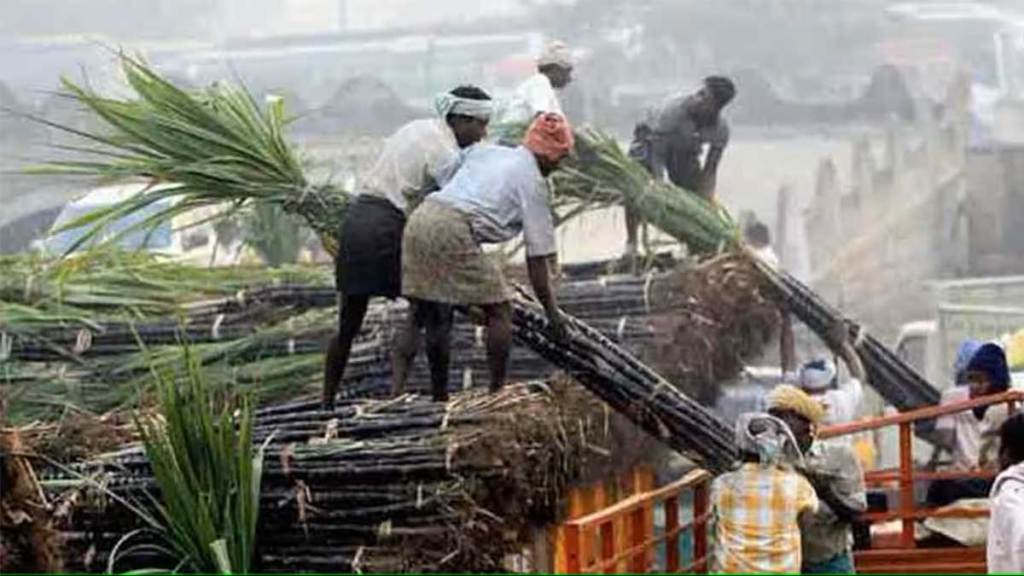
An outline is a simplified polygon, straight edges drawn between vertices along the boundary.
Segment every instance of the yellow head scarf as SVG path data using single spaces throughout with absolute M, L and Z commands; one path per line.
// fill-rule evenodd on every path
M 769 410 L 774 409 L 791 410 L 806 418 L 813 424 L 819 424 L 825 417 L 825 411 L 821 403 L 797 387 L 786 384 L 775 387 L 767 397 Z

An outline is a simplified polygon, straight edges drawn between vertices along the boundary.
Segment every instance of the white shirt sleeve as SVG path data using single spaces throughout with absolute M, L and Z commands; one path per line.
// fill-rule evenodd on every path
M 562 111 L 558 97 L 547 76 L 538 73 L 527 85 L 523 95 L 528 105 L 531 112 L 531 118 L 538 113 L 545 112 L 553 112 L 561 114 Z
M 943 391 L 940 400 L 940 405 L 947 405 L 967 398 L 966 388 L 962 387 L 955 387 Z M 956 426 L 956 419 L 955 414 L 948 414 L 939 417 L 936 422 L 936 429 L 943 430 L 955 430 Z
M 450 181 L 460 166 L 465 155 L 465 150 L 456 150 L 448 154 L 442 155 L 435 159 L 427 168 L 428 175 L 436 184 L 437 188 L 441 188 Z
M 547 183 L 545 179 L 529 176 L 520 185 L 520 194 L 522 210 L 523 228 L 527 256 L 548 256 L 557 252 L 557 246 L 552 212 Z
M 1000 493 L 993 498 L 987 545 L 987 568 L 990 573 L 1017 573 L 1024 572 L 1024 489 L 1004 486 Z
M 859 408 L 863 401 L 864 393 L 862 383 L 856 378 L 849 378 L 840 382 L 838 391 L 842 402 L 846 421 L 852 421 L 856 416 Z

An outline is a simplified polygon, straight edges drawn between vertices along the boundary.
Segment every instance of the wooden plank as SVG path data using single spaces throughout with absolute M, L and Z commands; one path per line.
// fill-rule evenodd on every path
M 624 499 L 612 506 L 581 518 L 570 520 L 571 523 L 588 524 L 599 523 L 606 519 L 617 516 L 624 515 L 647 504 L 647 500 L 661 500 L 689 488 L 697 488 L 706 484 L 711 478 L 711 474 L 702 468 L 692 471 L 679 480 L 650 492 L 634 495 Z
M 928 559 L 936 561 L 959 561 L 963 562 L 985 560 L 986 552 L 985 547 L 948 547 L 944 548 L 918 548 L 910 550 L 896 549 L 881 549 L 861 550 L 854 553 L 856 563 L 892 562 L 899 561 L 917 562 Z
M 986 573 L 986 552 L 984 547 L 951 547 L 947 548 L 889 549 L 874 549 L 854 552 L 855 566 L 858 573 Z
M 674 532 L 679 526 L 679 501 L 678 497 L 670 497 L 664 501 L 666 524 L 665 528 L 667 536 L 665 543 L 666 551 L 666 560 L 665 571 L 670 573 L 678 571 L 680 566 L 679 549 L 679 534 Z
M 581 527 L 576 525 L 565 525 L 563 534 L 565 546 L 565 573 L 574 574 L 582 573 L 583 566 L 581 560 Z
M 709 506 L 709 492 L 707 483 L 701 483 L 694 488 L 693 507 L 694 520 L 693 537 L 694 571 L 699 573 L 706 572 L 709 564 L 707 556 L 707 522 L 706 517 Z
M 984 574 L 987 570 L 986 562 L 956 562 L 952 563 L 942 562 L 922 562 L 920 563 L 907 563 L 872 566 L 855 565 L 856 573 L 867 574 Z
M 645 509 L 641 508 L 630 513 L 629 517 L 630 523 L 629 530 L 631 547 L 635 548 L 643 545 L 646 540 Z M 646 558 L 646 551 L 640 548 L 638 552 L 635 552 L 629 556 L 627 565 L 628 571 L 636 574 L 647 572 Z
M 911 422 L 900 423 L 900 511 L 903 516 L 901 542 L 904 548 L 914 548 L 915 542 L 914 521 L 911 516 L 914 511 L 913 469 L 914 465 L 912 453 L 913 443 L 913 434 Z
M 607 573 L 617 573 L 616 563 L 610 561 L 615 558 L 616 554 L 615 525 L 613 521 L 606 521 L 600 525 L 601 545 L 601 561 L 606 562 L 604 572 Z

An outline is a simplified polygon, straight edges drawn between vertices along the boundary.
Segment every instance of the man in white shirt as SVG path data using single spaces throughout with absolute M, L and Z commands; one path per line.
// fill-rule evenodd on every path
M 553 113 L 564 114 L 556 90 L 561 90 L 572 81 L 573 64 L 571 52 L 564 42 L 554 41 L 549 44 L 537 60 L 537 72 L 517 87 L 514 93 L 496 114 L 494 123 L 499 125 L 516 126 L 528 124 L 540 113 Z
M 348 206 L 339 237 L 339 252 L 336 258 L 336 280 L 339 297 L 338 333 L 331 338 L 327 348 L 322 402 L 325 408 L 331 408 L 346 366 L 353 342 L 362 325 L 371 297 L 380 296 L 392 299 L 401 294 L 401 242 L 407 215 L 431 192 L 445 183 L 451 157 L 458 151 L 484 139 L 493 104 L 487 93 L 475 86 L 460 86 L 450 92 L 438 95 L 435 101 L 436 117 L 412 121 L 402 127 L 386 141 L 381 153 L 369 174 L 354 193 L 355 198 Z M 399 340 L 403 341 L 407 335 L 399 334 Z
M 991 512 L 987 542 L 987 568 L 989 573 L 1024 573 L 1024 413 L 1018 413 L 1004 422 L 1000 430 L 1000 445 L 999 458 L 1002 471 L 996 478 L 990 496 L 990 508 Z
M 953 468 L 959 470 L 972 470 L 983 466 L 982 445 L 986 437 L 993 437 L 1006 418 L 1006 409 L 1004 405 L 994 405 L 955 413 L 940 417 L 937 421 L 935 438 L 937 443 L 951 452 L 953 456 Z M 1004 351 L 997 343 L 986 343 L 978 349 L 968 363 L 966 369 L 967 385 L 954 387 L 945 391 L 942 396 L 941 404 L 950 404 L 1004 392 L 1009 389 L 1010 377 Z M 983 498 L 988 494 L 991 484 L 988 480 L 977 478 L 937 480 L 930 485 L 927 496 L 928 503 L 938 506 L 948 505 L 962 498 Z
M 856 419 L 864 396 L 862 380 L 863 374 L 854 374 L 849 378 L 839 381 L 837 368 L 831 360 L 822 358 L 802 364 L 799 373 L 799 387 L 823 404 L 826 414 L 823 425 L 834 425 L 850 422 Z M 861 370 L 860 363 L 856 362 L 852 371 Z

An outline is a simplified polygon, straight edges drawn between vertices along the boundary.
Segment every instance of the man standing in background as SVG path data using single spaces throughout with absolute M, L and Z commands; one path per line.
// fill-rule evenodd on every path
M 565 43 L 560 41 L 552 41 L 537 59 L 537 72 L 520 84 L 511 97 L 500 108 L 493 123 L 500 126 L 517 126 L 529 124 L 539 113 L 556 113 L 565 116 L 556 90 L 564 89 L 572 80 L 573 63 L 571 51 Z

